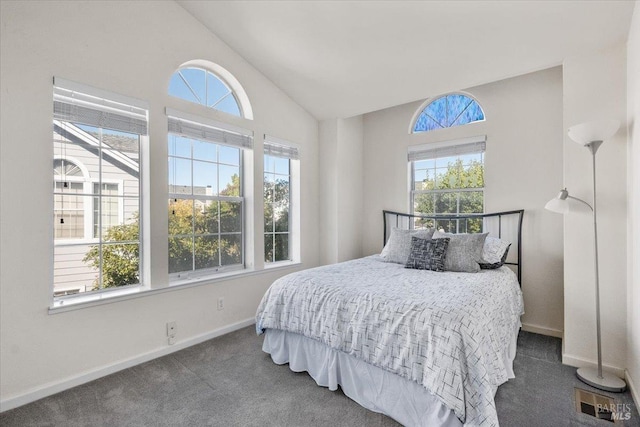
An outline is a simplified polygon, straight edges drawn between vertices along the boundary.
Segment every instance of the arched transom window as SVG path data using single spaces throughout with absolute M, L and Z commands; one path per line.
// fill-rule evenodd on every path
M 173 96 L 236 116 L 243 117 L 244 115 L 240 103 L 234 90 L 219 76 L 210 71 L 203 68 L 193 66 L 189 66 L 180 69 L 173 74 L 171 78 L 168 93 Z
M 469 96 L 457 93 L 442 96 L 430 101 L 422 110 L 415 120 L 413 128 L 413 132 L 422 132 L 457 126 L 484 120 L 485 116 L 482 108 L 477 101 Z
M 74 163 L 65 159 L 54 159 L 53 166 L 55 180 L 62 180 L 67 177 L 83 177 L 84 173 L 80 167 Z

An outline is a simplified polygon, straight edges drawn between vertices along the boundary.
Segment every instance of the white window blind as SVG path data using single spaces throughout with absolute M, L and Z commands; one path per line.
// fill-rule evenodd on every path
M 457 156 L 468 154 L 483 153 L 486 148 L 485 136 L 479 137 L 469 138 L 469 140 L 448 142 L 445 144 L 439 144 L 425 145 L 414 147 L 409 147 L 408 156 L 408 160 L 412 161 Z
M 281 157 L 297 160 L 299 159 L 299 149 L 295 146 L 284 142 L 275 138 L 265 135 L 264 148 L 264 154 L 272 156 Z
M 148 112 L 142 102 L 119 95 L 111 95 L 99 90 L 61 79 L 57 78 L 54 80 L 53 95 L 54 100 L 53 113 L 53 119 L 59 120 L 141 135 L 148 135 Z
M 169 132 L 184 136 L 216 143 L 247 149 L 253 149 L 253 137 L 250 135 L 241 134 L 203 124 L 177 117 L 168 116 L 168 128 Z

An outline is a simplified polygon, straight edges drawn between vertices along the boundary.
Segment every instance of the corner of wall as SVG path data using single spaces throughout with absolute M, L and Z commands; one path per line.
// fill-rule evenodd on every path
M 627 196 L 628 200 L 627 217 L 628 252 L 627 287 L 627 352 L 626 356 L 627 368 L 625 375 L 630 390 L 636 405 L 640 404 L 639 390 L 640 380 L 640 265 L 637 261 L 640 256 L 640 184 L 640 130 L 638 126 L 640 122 L 640 1 L 636 1 L 630 27 L 627 43 L 627 151 L 628 158 L 627 163 Z

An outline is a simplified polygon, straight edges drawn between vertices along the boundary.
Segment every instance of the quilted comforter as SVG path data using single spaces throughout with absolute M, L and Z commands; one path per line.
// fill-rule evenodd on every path
M 256 325 L 259 334 L 270 327 L 300 334 L 420 384 L 452 410 L 465 425 L 498 426 L 494 397 L 497 387 L 509 379 L 511 360 L 505 355 L 517 330 L 523 310 L 522 295 L 515 274 L 507 267 L 475 273 L 436 272 L 406 269 L 401 265 L 383 262 L 378 255 L 297 272 L 278 279 L 265 294 L 257 310 Z

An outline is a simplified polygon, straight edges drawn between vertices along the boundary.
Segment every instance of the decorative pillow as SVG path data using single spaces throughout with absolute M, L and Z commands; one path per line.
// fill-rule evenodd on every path
M 450 239 L 445 258 L 445 271 L 468 272 L 476 272 L 480 271 L 479 261 L 481 262 L 484 243 L 487 237 L 488 233 L 476 234 L 453 234 L 436 231 L 433 236 L 433 239 L 448 237 Z
M 395 227 L 392 228 L 390 237 L 385 246 L 380 254 L 384 261 L 402 264 L 404 265 L 407 261 L 411 247 L 411 237 L 414 236 L 424 239 L 431 239 L 435 229 L 413 230 L 400 229 Z
M 449 238 L 443 238 L 430 240 L 415 237 L 412 237 L 410 252 L 406 263 L 405 268 L 428 270 L 441 272 L 444 271 L 446 251 L 450 240 Z
M 479 264 L 481 269 L 496 269 L 500 267 L 505 263 L 511 243 L 494 237 L 487 237 L 483 249 L 482 258 Z

